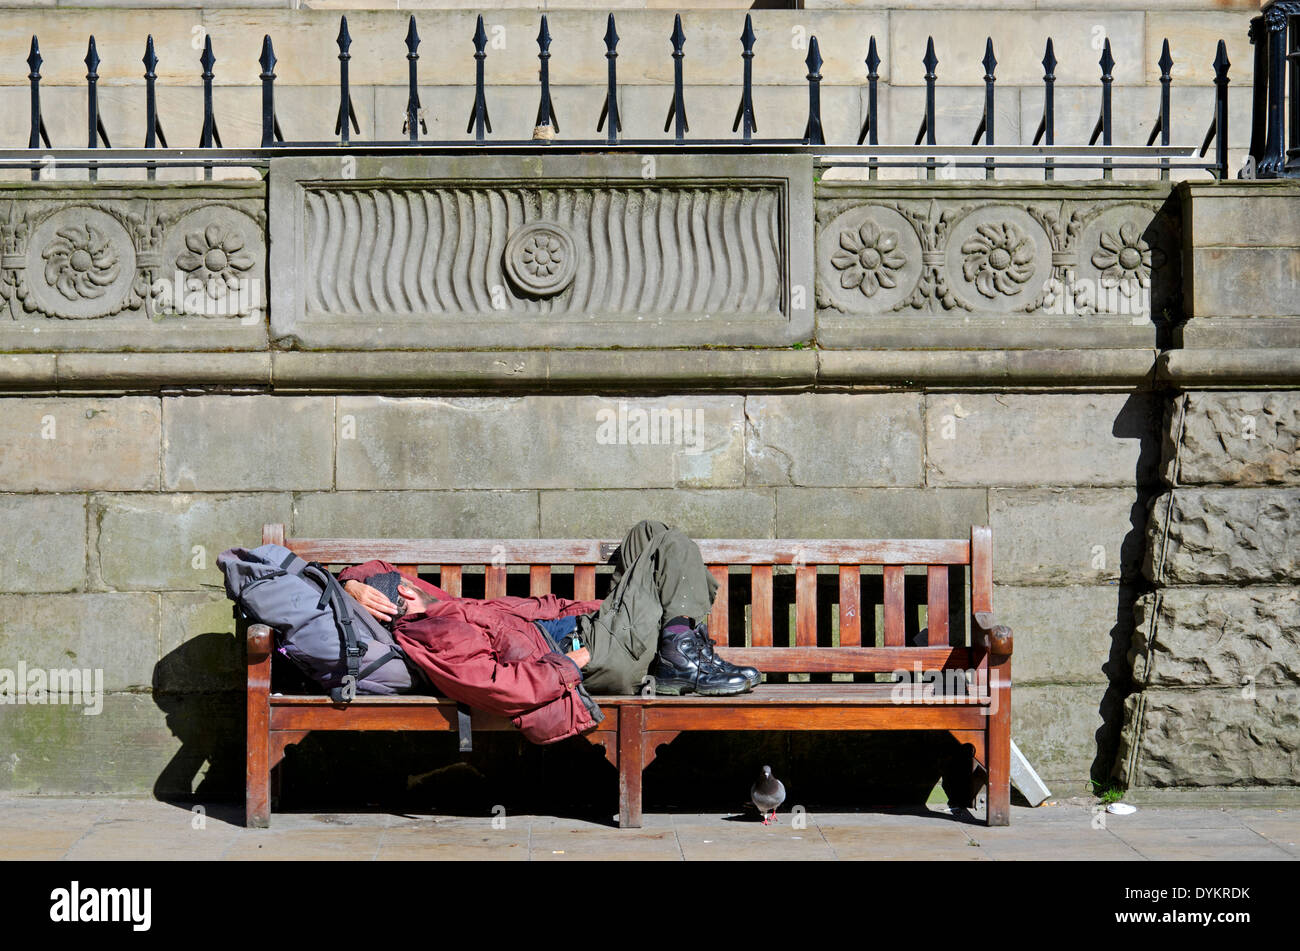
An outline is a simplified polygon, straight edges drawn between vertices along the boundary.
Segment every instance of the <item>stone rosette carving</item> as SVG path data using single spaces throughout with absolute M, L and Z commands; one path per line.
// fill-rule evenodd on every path
M 265 306 L 265 255 L 262 237 L 263 220 L 230 205 L 211 204 L 164 219 L 166 228 L 160 251 L 158 269 L 154 276 L 153 311 L 160 316 L 241 317 L 262 311 Z
M 902 305 L 915 288 L 922 272 L 923 246 L 914 223 L 895 206 L 873 205 L 853 207 L 833 219 L 819 234 L 817 255 L 823 266 L 819 269 L 818 286 L 819 304 L 850 313 L 866 308 L 885 311 Z
M 1000 295 L 1011 297 L 1018 295 L 1034 273 L 1035 245 L 1011 222 L 991 222 L 977 226 L 975 235 L 964 242 L 961 248 L 964 259 L 962 272 L 967 282 L 972 283 L 980 294 L 987 298 L 993 299 Z
M 1179 308 L 1180 291 L 1178 277 L 1179 241 L 1176 227 L 1156 204 L 1127 204 L 1093 207 L 1082 215 L 1077 244 L 1081 259 L 1076 270 L 1063 275 L 1066 285 L 1070 287 L 1074 312 L 1082 314 L 1107 314 L 1149 318 L 1158 321 L 1175 317 Z
M 92 319 L 110 316 L 141 303 L 147 283 L 138 279 L 136 250 L 145 227 L 141 216 L 111 206 L 74 204 L 61 207 L 41 217 L 29 216 L 21 230 L 26 239 L 22 254 L 6 257 L 6 265 L 20 265 L 7 275 L 7 282 L 24 312 L 60 319 Z
M 523 293 L 541 297 L 557 295 L 572 283 L 577 272 L 577 254 L 576 243 L 568 230 L 558 223 L 547 221 L 535 221 L 522 226 L 508 239 L 503 254 L 504 268 L 512 284 Z
M 840 273 L 840 287 L 847 289 L 857 288 L 865 297 L 873 297 L 881 287 L 892 289 L 898 286 L 895 275 L 906 263 L 906 258 L 898 251 L 899 235 L 897 231 L 879 228 L 873 221 L 867 220 L 855 231 L 851 229 L 841 231 L 839 241 L 841 250 L 832 257 L 832 264 Z
M 101 297 L 121 273 L 119 254 L 108 235 L 100 231 L 93 224 L 73 224 L 60 230 L 41 254 L 46 263 L 44 274 L 45 281 L 70 301 L 91 300 Z

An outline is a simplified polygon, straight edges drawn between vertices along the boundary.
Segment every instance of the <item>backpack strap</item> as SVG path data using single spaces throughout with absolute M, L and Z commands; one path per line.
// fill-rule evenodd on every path
M 312 578 L 322 586 L 322 594 L 317 606 L 319 610 L 329 604 L 339 624 L 343 637 L 344 657 L 348 676 L 352 678 L 354 689 L 363 676 L 359 665 L 364 652 L 357 639 L 352 616 L 343 597 L 343 590 L 334 576 L 319 563 L 305 563 L 295 555 L 292 559 L 286 559 L 286 570 Z M 349 703 L 350 697 L 345 696 L 341 686 L 330 689 L 330 697 L 337 702 Z

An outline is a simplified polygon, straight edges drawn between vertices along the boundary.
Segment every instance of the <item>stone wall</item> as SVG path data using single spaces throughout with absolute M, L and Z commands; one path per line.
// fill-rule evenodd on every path
M 214 557 L 227 547 L 257 543 L 264 522 L 286 522 L 291 535 L 359 537 L 617 537 L 638 517 L 662 518 L 698 537 L 961 537 L 972 524 L 992 524 L 995 541 L 995 609 L 1018 633 L 1014 735 L 1046 780 L 1080 792 L 1094 771 L 1109 767 L 1118 712 L 1111 699 L 1114 661 L 1127 647 L 1129 609 L 1138 577 L 1144 488 L 1153 479 L 1159 401 L 1153 394 L 1000 394 L 911 390 L 896 392 L 458 397 L 224 395 L 3 399 L 5 461 L 0 473 L 0 535 L 6 543 L 0 657 L 35 668 L 103 668 L 107 695 L 102 715 L 89 718 L 72 706 L 0 707 L 0 733 L 7 756 L 0 787 L 17 792 L 139 792 L 153 787 L 173 757 L 220 743 L 219 764 L 242 739 L 234 727 L 244 673 Z M 677 442 L 658 445 L 602 437 L 601 413 L 618 413 L 668 409 L 690 422 Z
M 0 706 L 0 791 L 235 796 L 242 785 L 242 656 L 214 562 L 221 549 L 258 542 L 263 522 L 286 522 L 291 536 L 615 537 L 637 517 L 661 517 L 700 537 L 960 537 L 982 522 L 995 532 L 995 612 L 1016 630 L 1015 741 L 1060 795 L 1118 775 L 1131 786 L 1293 784 L 1296 746 L 1295 452 L 1300 380 L 1290 285 L 1260 280 L 1236 311 L 1185 302 L 1219 261 L 1243 274 L 1300 256 L 1300 201 L 1294 184 L 1116 185 L 810 182 L 812 167 L 792 159 L 740 170 L 715 157 L 666 156 L 654 180 L 640 179 L 636 157 L 553 157 L 469 173 L 443 159 L 359 159 L 349 180 L 332 163 L 285 161 L 264 184 L 12 185 L 4 207 L 6 342 L 0 372 L 0 667 L 102 669 L 105 708 L 93 717 L 76 705 Z M 602 276 L 588 253 L 608 220 L 590 212 L 635 177 L 668 210 L 652 243 L 664 274 L 739 274 L 730 345 L 699 345 L 719 309 L 688 293 L 657 308 L 565 309 Z M 758 749 L 797 762 L 835 798 L 834 770 L 853 770 L 855 796 L 925 795 L 943 751 L 924 743 L 787 737 L 685 739 L 655 765 L 664 802 L 673 776 L 705 788 Z M 367 192 L 363 239 L 391 251 L 336 277 L 366 284 L 365 307 L 311 310 L 307 193 L 355 196 Z M 236 257 L 268 282 L 268 312 L 159 311 L 156 277 L 202 267 L 221 274 Z M 408 279 L 413 246 L 441 261 L 440 240 L 480 262 L 487 307 L 435 310 Z M 1069 274 L 1104 285 L 1110 268 L 1141 271 L 1169 303 L 1125 312 L 1048 306 L 1046 291 Z M 580 260 L 572 284 L 538 286 L 508 271 L 511 236 L 541 221 L 572 239 Z M 399 772 L 397 784 L 456 762 L 452 748 L 405 739 L 381 755 L 365 743 L 356 763 Z M 765 188 L 783 210 L 763 233 L 722 221 L 708 258 L 691 258 L 693 228 L 710 235 L 710 201 L 762 208 Z M 401 198 L 489 205 L 509 191 L 522 211 L 451 217 L 424 231 Z M 602 427 L 602 419 L 636 410 L 666 410 L 683 425 L 656 443 Z M 497 739 L 496 775 L 529 776 L 531 753 Z M 331 739 L 298 765 L 319 781 L 331 778 Z M 586 315 L 594 335 L 554 336 L 554 323 Z M 479 338 L 455 347 L 455 327 L 478 324 Z M 1014 265 L 1022 280 L 984 276 Z M 759 260 L 777 273 L 735 271 Z

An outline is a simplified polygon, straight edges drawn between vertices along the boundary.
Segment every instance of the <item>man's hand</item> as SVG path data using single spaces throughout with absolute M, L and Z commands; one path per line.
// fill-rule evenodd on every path
M 578 667 L 580 671 L 590 662 L 591 656 L 589 650 L 584 647 L 574 651 L 566 653 L 566 656 L 574 662 Z
M 390 621 L 397 613 L 397 607 L 378 589 L 357 580 L 349 580 L 344 585 L 344 590 L 349 594 L 363 607 L 376 618 L 384 623 Z

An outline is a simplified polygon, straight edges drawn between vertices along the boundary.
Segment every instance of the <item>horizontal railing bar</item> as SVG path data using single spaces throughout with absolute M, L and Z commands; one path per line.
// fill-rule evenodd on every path
M 1198 152 L 1198 146 L 1050 146 L 1014 145 L 990 146 L 927 145 L 917 146 L 845 146 L 832 149 L 790 140 L 754 141 L 748 144 L 733 140 L 696 140 L 678 145 L 669 140 L 624 141 L 612 146 L 602 140 L 558 142 L 540 145 L 530 139 L 479 145 L 466 141 L 434 142 L 350 143 L 347 147 L 332 143 L 295 143 L 267 148 L 180 148 L 158 149 L 132 148 L 102 148 L 0 149 L 0 161 L 30 164 L 48 156 L 56 160 L 143 161 L 164 161 L 182 160 L 205 163 L 260 160 L 285 155 L 374 154 L 379 155 L 422 154 L 432 152 L 469 153 L 523 151 L 529 153 L 583 151 L 618 152 L 660 150 L 668 153 L 723 150 L 752 153 L 769 147 L 775 151 L 815 155 L 821 162 L 836 161 L 838 156 L 915 156 L 940 158 L 950 156 L 998 157 L 1071 156 L 1175 158 L 1192 156 Z
M 994 163 L 994 167 L 1000 169 L 1042 169 L 1048 167 L 1062 169 L 1099 169 L 1106 167 L 1121 169 L 1163 169 L 1210 170 L 1217 167 L 1213 162 L 1170 162 L 1166 164 L 1159 161 L 1147 162 L 1082 162 L 1066 163 L 1049 158 L 1042 161 L 1013 162 L 999 161 Z M 881 161 L 825 162 L 818 161 L 814 163 L 814 168 L 931 168 L 988 168 L 988 163 L 976 162 Z

